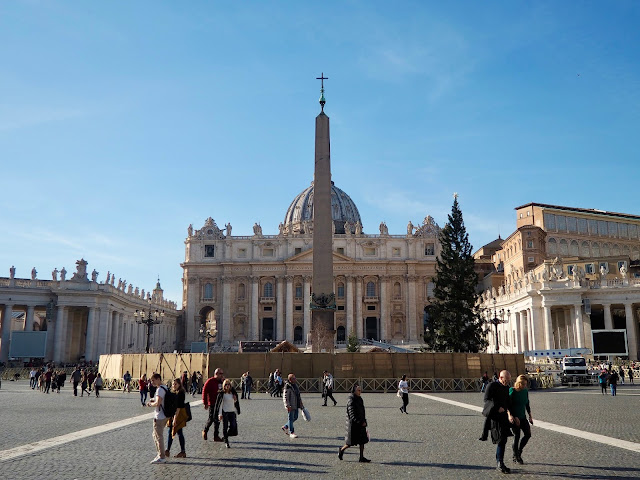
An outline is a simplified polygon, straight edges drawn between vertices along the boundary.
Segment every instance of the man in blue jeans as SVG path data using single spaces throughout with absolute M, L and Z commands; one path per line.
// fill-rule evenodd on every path
M 284 386 L 283 399 L 284 405 L 288 413 L 288 422 L 282 428 L 283 432 L 293 438 L 299 438 L 294 432 L 294 423 L 298 417 L 298 409 L 302 409 L 303 405 L 300 394 L 295 375 L 290 373 Z

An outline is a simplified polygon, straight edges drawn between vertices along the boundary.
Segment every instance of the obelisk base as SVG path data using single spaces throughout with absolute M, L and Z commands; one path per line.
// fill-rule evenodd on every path
M 335 336 L 334 323 L 334 318 L 335 312 L 332 310 L 316 309 L 318 310 L 312 310 L 312 327 L 311 331 L 312 353 L 318 353 L 323 352 L 330 353 L 334 353 L 334 340 Z

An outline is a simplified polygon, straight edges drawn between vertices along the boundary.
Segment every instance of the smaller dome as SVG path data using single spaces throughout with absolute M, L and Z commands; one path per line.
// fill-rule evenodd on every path
M 284 222 L 284 231 L 293 234 L 308 233 L 312 230 L 313 216 L 313 181 L 311 185 L 301 192 L 293 201 L 290 205 L 287 211 Z M 331 204 L 332 216 L 336 234 L 345 234 L 345 223 L 350 223 L 351 233 L 355 233 L 355 226 L 358 221 L 361 225 L 361 220 L 359 212 L 353 200 L 342 190 L 335 186 L 333 182 L 331 184 Z

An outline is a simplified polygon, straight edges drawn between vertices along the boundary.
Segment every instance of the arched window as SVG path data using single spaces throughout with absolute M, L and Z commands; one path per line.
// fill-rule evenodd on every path
M 600 255 L 600 247 L 598 243 L 596 242 L 595 241 L 592 245 L 592 252 L 593 256 L 597 256 L 596 257 Z
M 606 256 L 610 256 L 610 246 L 608 243 L 604 243 L 606 244 L 603 244 L 603 255 Z
M 584 257 L 588 257 L 590 256 L 590 252 L 589 243 L 585 241 L 585 242 L 582 243 L 581 248 L 581 256 Z
M 296 326 L 294 329 L 294 343 L 303 343 L 303 328 L 300 326 Z
M 344 326 L 339 326 L 337 329 L 337 342 L 340 343 L 345 343 L 346 339 L 346 335 L 345 328 Z
M 558 250 L 557 249 L 557 242 L 555 238 L 549 238 L 548 243 L 548 253 L 551 255 L 556 255 Z
M 204 287 L 204 299 L 208 300 L 213 299 L 213 285 L 210 283 L 206 283 Z
M 240 283 L 238 286 L 238 290 L 237 294 L 238 300 L 244 300 L 245 298 L 245 285 L 244 283 Z
M 372 297 L 376 296 L 376 291 L 374 282 L 368 282 L 366 286 L 366 296 L 368 297 Z
M 577 241 L 576 240 L 572 240 L 570 244 L 570 254 L 573 256 L 578 256 L 579 254 L 579 246 Z
M 569 254 L 568 243 L 565 239 L 561 239 L 559 245 L 559 254 L 565 256 Z
M 623 255 L 628 256 L 630 255 L 630 249 L 628 245 L 624 245 L 622 249 L 622 251 Z
M 393 290 L 393 294 L 394 298 L 401 298 L 401 285 L 399 282 L 395 282 L 394 285 Z
M 340 298 L 344 298 L 345 295 L 344 290 L 344 283 L 340 282 L 337 286 L 337 297 Z
M 620 254 L 620 248 L 618 244 L 614 244 L 611 251 L 611 255 L 615 256 L 619 256 Z
M 263 290 L 263 297 L 269 298 L 273 298 L 273 284 L 270 282 L 268 282 L 264 285 Z

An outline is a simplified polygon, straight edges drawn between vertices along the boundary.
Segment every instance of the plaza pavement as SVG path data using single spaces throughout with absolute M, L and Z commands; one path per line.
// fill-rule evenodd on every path
M 337 449 L 343 444 L 346 394 L 335 394 L 339 406 L 322 407 L 319 394 L 304 394 L 302 398 L 314 418 L 308 424 L 300 418 L 296 424 L 299 439 L 291 439 L 279 429 L 286 419 L 282 401 L 263 394 L 254 394 L 251 401 L 241 401 L 242 413 L 239 417 L 239 436 L 232 440 L 232 449 L 225 449 L 224 444 L 201 440 L 201 429 L 207 415 L 201 405 L 193 406 L 194 420 L 185 428 L 187 459 L 172 459 L 165 465 L 148 465 L 155 454 L 151 433 L 150 409 L 141 408 L 137 392 L 106 391 L 100 399 L 74 397 L 68 385 L 58 394 L 46 395 L 30 390 L 26 381 L 3 383 L 0 392 L 0 420 L 4 430 L 0 440 L 0 468 L 5 479 L 67 479 L 202 478 L 337 478 L 355 479 L 386 478 L 485 479 L 506 477 L 495 471 L 493 443 L 478 441 L 483 419 L 473 408 L 482 405 L 481 393 L 447 393 L 410 396 L 409 416 L 398 411 L 400 400 L 393 394 L 363 394 L 372 439 L 364 451 L 372 464 L 358 464 L 357 446 L 348 450 L 342 463 L 337 459 Z M 512 469 L 511 477 L 534 479 L 587 479 L 640 478 L 639 386 L 622 386 L 617 397 L 604 396 L 595 388 L 536 391 L 530 394 L 534 419 L 586 432 L 607 436 L 607 444 L 561 433 L 534 425 L 532 439 L 523 454 L 526 465 L 516 466 L 511 460 L 509 440 L 506 461 Z M 68 437 L 94 427 L 101 427 L 120 420 L 129 424 L 70 441 Z M 50 446 L 32 452 L 34 442 L 60 438 Z M 444 403 L 435 399 L 464 403 L 467 407 Z M 172 454 L 180 450 L 176 438 Z

